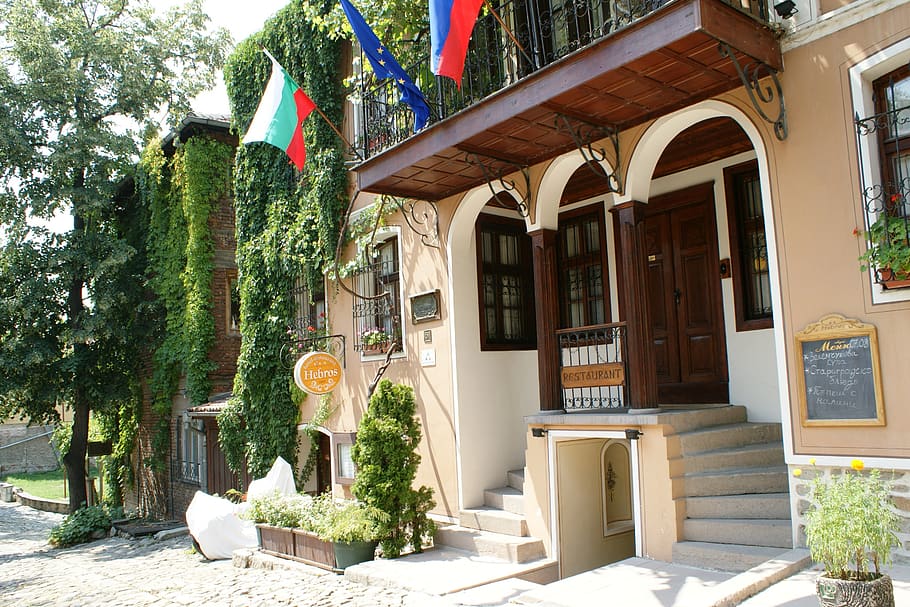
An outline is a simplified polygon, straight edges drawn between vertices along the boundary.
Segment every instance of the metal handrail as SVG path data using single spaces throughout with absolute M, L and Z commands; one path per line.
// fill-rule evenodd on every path
M 674 0 L 551 0 L 547 11 L 540 3 L 530 0 L 492 0 L 496 15 L 484 8 L 474 28 L 466 57 L 461 89 L 449 78 L 438 77 L 432 74 L 428 39 L 423 41 L 424 46 L 411 52 L 416 60 L 403 67 L 424 94 L 431 111 L 428 125 L 438 122 L 523 79 L 566 56 L 612 35 L 658 10 Z M 376 82 L 368 72 L 359 81 L 361 122 L 355 144 L 364 159 L 376 155 L 402 142 L 412 135 L 413 119 L 411 112 L 400 100 L 400 94 L 395 82 L 389 79 Z M 763 23 L 770 21 L 768 0 L 718 0 Z M 509 27 L 509 33 L 501 25 L 499 19 Z M 361 65 L 367 64 L 362 55 Z

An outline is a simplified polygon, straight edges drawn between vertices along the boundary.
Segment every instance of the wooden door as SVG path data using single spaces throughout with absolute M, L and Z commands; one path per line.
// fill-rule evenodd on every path
M 316 472 L 317 494 L 321 494 L 331 490 L 332 475 L 331 460 L 331 440 L 330 436 L 320 432 L 318 444 L 319 456 L 316 468 Z
M 709 184 L 658 197 L 650 201 L 645 226 L 649 265 L 648 286 L 648 303 L 651 314 L 659 397 L 660 403 L 728 402 L 728 381 L 716 230 L 714 215 L 713 190 Z

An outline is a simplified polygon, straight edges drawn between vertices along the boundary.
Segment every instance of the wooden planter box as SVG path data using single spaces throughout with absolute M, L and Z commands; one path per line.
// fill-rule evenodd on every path
M 293 537 L 295 549 L 295 558 L 302 561 L 325 569 L 336 570 L 336 564 L 333 543 L 319 539 L 319 537 L 312 533 L 301 529 L 293 529 Z
M 332 542 L 328 542 L 320 539 L 313 533 L 297 528 L 288 528 L 276 527 L 264 524 L 256 524 L 261 551 L 267 554 L 298 561 L 332 571 L 341 572 L 336 568 L 334 550 Z

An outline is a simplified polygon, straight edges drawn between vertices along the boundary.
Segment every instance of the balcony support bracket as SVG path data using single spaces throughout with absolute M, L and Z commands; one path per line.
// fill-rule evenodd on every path
M 758 61 L 745 66 L 741 66 L 729 44 L 721 42 L 718 48 L 719 53 L 722 57 L 730 59 L 747 93 L 754 108 L 761 118 L 773 126 L 774 133 L 780 141 L 786 140 L 788 133 L 788 124 L 784 97 L 780 81 L 777 76 L 777 70 L 762 62 Z M 777 115 L 774 119 L 766 113 L 762 106 L 772 106 L 777 105 Z M 761 85 L 760 80 L 769 76 L 771 80 L 770 85 Z
M 513 161 L 472 152 L 465 152 L 465 162 L 480 169 L 493 196 L 503 208 L 515 208 L 523 218 L 527 218 L 530 213 L 531 182 L 529 166 L 517 164 Z M 515 181 L 506 177 L 517 171 L 522 175 L 524 182 L 524 194 L 519 190 Z M 506 199 L 500 196 L 503 191 L 512 194 Z M 498 182 L 502 189 L 498 191 L 494 186 L 494 182 Z
M 401 213 L 409 227 L 413 232 L 420 236 L 421 242 L 426 246 L 439 249 L 439 222 L 438 209 L 434 201 L 410 199 L 403 199 L 398 197 L 383 195 L 380 203 L 384 205 L 390 202 L 396 206 Z
M 607 183 L 607 193 L 622 193 L 623 188 L 619 172 L 620 160 L 619 128 L 589 123 L 578 118 L 558 113 L 556 119 L 556 128 L 567 133 L 572 139 L 576 147 L 588 166 L 594 174 L 605 179 Z M 612 145 L 614 157 L 612 161 L 608 160 L 606 150 L 602 147 L 594 147 L 593 142 L 609 138 Z M 607 161 L 612 170 L 609 174 L 605 172 L 603 161 Z

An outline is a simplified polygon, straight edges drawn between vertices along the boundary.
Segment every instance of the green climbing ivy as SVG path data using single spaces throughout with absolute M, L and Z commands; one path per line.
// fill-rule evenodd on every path
M 282 364 L 282 348 L 287 340 L 287 325 L 296 313 L 290 293 L 298 279 L 305 278 L 312 292 L 333 260 L 341 219 L 347 204 L 347 172 L 344 166 L 344 145 L 323 118 L 313 113 L 303 125 L 308 157 L 303 173 L 298 173 L 281 150 L 260 142 L 240 147 L 236 155 L 234 184 L 242 344 L 234 387 L 235 400 L 219 417 L 219 442 L 231 468 L 239 471 L 245 459 L 253 477 L 263 475 L 278 455 L 295 462 L 299 408 L 291 393 L 287 379 L 290 370 Z M 225 78 L 235 130 L 241 134 L 251 121 L 272 68 L 259 46 L 267 48 L 334 124 L 342 124 L 344 92 L 341 82 L 341 43 L 319 33 L 301 3 L 291 3 L 266 22 L 262 31 L 238 45 L 225 65 Z M 333 2 L 317 4 L 319 14 L 327 13 Z
M 160 322 L 152 355 L 152 410 L 157 419 L 149 464 L 161 471 L 170 445 L 170 416 L 173 396 L 176 392 L 181 374 L 185 374 L 187 395 L 192 404 L 205 403 L 210 392 L 209 372 L 216 366 L 207 356 L 215 340 L 212 286 L 214 245 L 208 221 L 219 199 L 229 190 L 233 147 L 205 136 L 196 136 L 183 143 L 169 160 L 165 157 L 160 140 L 154 140 L 145 149 L 140 161 L 137 188 L 149 215 L 148 239 L 149 284 L 157 299 Z

